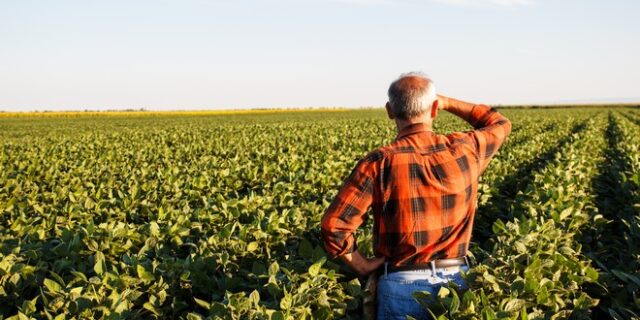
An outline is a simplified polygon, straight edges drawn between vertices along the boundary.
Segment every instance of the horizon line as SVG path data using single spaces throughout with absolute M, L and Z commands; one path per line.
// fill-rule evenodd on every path
M 313 106 L 291 107 L 256 107 L 234 108 L 219 108 L 209 107 L 181 109 L 159 109 L 143 107 L 130 107 L 116 108 L 110 107 L 106 108 L 62 109 L 40 109 L 22 110 L 0 109 L 0 113 L 92 113 L 127 112 L 155 112 L 159 113 L 168 112 L 223 112 L 246 111 L 286 111 L 307 110 L 311 111 L 365 109 L 382 109 L 385 105 L 371 106 L 361 105 L 363 106 Z M 578 102 L 561 102 L 539 103 L 496 104 L 488 103 L 486 105 L 498 107 L 520 108 L 533 107 L 560 107 L 603 106 L 640 107 L 640 99 L 636 101 L 612 102 L 600 102 L 596 101 Z

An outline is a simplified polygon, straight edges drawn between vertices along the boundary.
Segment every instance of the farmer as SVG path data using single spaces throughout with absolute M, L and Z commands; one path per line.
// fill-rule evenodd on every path
M 327 253 L 332 258 L 339 257 L 359 275 L 366 276 L 379 269 L 381 273 L 377 288 L 377 319 L 405 319 L 407 314 L 420 319 L 428 318 L 428 313 L 411 297 L 414 291 L 427 291 L 435 294 L 441 286 L 451 280 L 465 287 L 459 271 L 469 269 L 466 257 L 473 225 L 479 177 L 511 130 L 511 122 L 494 109 L 484 105 L 468 103 L 436 94 L 433 82 L 422 73 L 407 73 L 389 85 L 386 109 L 389 118 L 395 121 L 398 133 L 394 142 L 371 152 L 358 162 L 322 219 L 322 235 Z M 441 109 L 461 118 L 473 126 L 476 130 L 442 135 L 434 133 L 432 124 Z M 372 206 L 375 257 L 368 258 L 358 251 L 354 232 L 365 220 L 365 215 Z

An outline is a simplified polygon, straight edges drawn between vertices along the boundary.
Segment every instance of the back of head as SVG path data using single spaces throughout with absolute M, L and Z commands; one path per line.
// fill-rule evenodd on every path
M 391 111 L 396 118 L 407 120 L 415 118 L 428 112 L 437 98 L 435 87 L 432 81 L 425 74 L 417 72 L 411 72 L 403 74 L 391 84 L 388 90 L 389 103 Z

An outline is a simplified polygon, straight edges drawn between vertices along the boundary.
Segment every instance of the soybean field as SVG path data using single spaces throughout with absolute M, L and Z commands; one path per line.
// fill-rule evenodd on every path
M 0 114 L 0 319 L 361 319 L 364 281 L 338 260 L 327 260 L 320 238 L 320 218 L 357 161 L 370 151 L 393 140 L 397 131 L 382 109 L 219 113 L 197 112 L 147 113 Z M 603 106 L 584 108 L 499 108 L 513 123 L 513 132 L 480 179 L 471 253 L 476 264 L 465 276 L 470 289 L 443 287 L 436 297 L 416 292 L 415 299 L 441 319 L 640 319 L 640 108 Z M 467 124 L 443 111 L 435 121 L 435 131 L 442 133 L 472 129 Z M 371 218 L 357 233 L 359 249 L 372 255 Z

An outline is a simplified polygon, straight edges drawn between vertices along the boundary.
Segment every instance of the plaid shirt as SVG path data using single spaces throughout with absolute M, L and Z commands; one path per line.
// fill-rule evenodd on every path
M 393 265 L 409 265 L 429 262 L 436 259 L 460 257 L 466 255 L 471 235 L 477 195 L 478 179 L 511 130 L 511 122 L 494 109 L 483 105 L 475 105 L 472 110 L 470 122 L 477 130 L 466 132 L 458 132 L 447 135 L 439 135 L 429 130 L 422 124 L 413 124 L 401 130 L 394 142 L 370 153 L 357 164 L 323 217 L 322 222 L 322 235 L 328 255 L 333 258 L 355 251 L 357 247 L 354 231 L 365 221 L 368 209 L 372 207 L 374 222 L 374 255 L 387 257 L 387 261 Z

